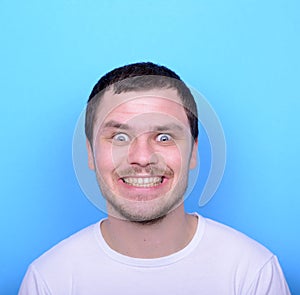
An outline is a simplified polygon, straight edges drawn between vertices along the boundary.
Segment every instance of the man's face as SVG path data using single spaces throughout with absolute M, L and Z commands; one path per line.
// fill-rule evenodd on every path
M 193 145 L 187 116 L 176 91 L 172 89 L 155 89 L 153 90 L 114 94 L 111 90 L 105 93 L 98 107 L 94 128 L 93 143 L 93 149 L 88 143 L 89 164 L 90 168 L 95 170 L 100 189 L 107 201 L 108 213 L 115 217 L 132 221 L 150 221 L 164 216 L 183 202 L 183 196 L 187 186 L 189 169 L 196 165 L 197 143 Z

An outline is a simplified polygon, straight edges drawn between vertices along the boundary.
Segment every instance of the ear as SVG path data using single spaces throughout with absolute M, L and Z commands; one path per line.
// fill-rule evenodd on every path
M 95 170 L 94 157 L 92 148 L 90 143 L 88 139 L 86 139 L 86 144 L 88 156 L 88 165 L 91 170 Z
M 196 139 L 193 144 L 191 155 L 190 164 L 190 169 L 194 169 L 197 165 L 197 161 L 198 149 L 198 139 Z

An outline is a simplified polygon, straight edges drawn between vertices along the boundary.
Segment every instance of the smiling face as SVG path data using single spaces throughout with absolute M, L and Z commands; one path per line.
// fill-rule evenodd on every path
M 95 170 L 98 182 L 103 195 L 107 199 L 108 213 L 112 216 L 132 221 L 150 221 L 164 216 L 181 204 L 187 185 L 189 169 L 196 165 L 197 143 L 193 143 L 188 120 L 185 111 L 175 89 L 155 89 L 153 90 L 115 94 L 111 91 L 105 92 L 98 107 L 94 128 L 93 147 L 88 143 L 89 167 Z

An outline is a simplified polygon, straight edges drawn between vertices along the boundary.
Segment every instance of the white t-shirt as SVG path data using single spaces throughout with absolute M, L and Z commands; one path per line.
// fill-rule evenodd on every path
M 142 259 L 125 256 L 111 249 L 105 241 L 101 233 L 100 226 L 101 221 L 82 230 L 61 242 L 41 256 L 31 264 L 24 278 L 18 295 L 103 295 L 145 295 L 174 294 L 229 295 L 240 294 L 245 295 L 256 294 L 263 295 L 267 294 L 278 295 L 290 294 L 287 284 L 277 259 L 269 250 L 243 234 L 231 228 L 196 214 L 198 218 L 197 230 L 192 240 L 184 249 L 171 255 L 153 259 Z

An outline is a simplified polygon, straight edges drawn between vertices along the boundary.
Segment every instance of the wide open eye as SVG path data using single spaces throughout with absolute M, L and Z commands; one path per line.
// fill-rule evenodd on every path
M 124 133 L 120 133 L 116 134 L 113 136 L 113 140 L 116 142 L 120 143 L 129 141 L 130 139 L 128 135 Z
M 168 134 L 159 134 L 156 138 L 157 141 L 162 142 L 167 142 L 173 139 L 172 138 L 169 134 Z

